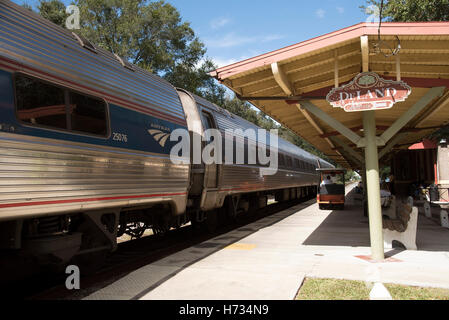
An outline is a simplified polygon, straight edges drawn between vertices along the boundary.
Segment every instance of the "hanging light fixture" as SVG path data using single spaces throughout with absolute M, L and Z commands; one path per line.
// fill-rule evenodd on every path
M 383 54 L 386 58 L 399 54 L 399 53 L 401 49 L 401 45 L 399 37 L 396 34 L 397 44 L 397 45 L 395 49 L 391 48 L 389 44 L 381 39 L 381 35 L 382 15 L 384 6 L 384 2 L 385 1 L 381 0 L 381 6 L 379 14 L 378 38 L 377 42 L 373 45 L 373 50 L 375 54 Z M 382 52 L 382 49 L 386 49 L 391 52 L 386 54 Z

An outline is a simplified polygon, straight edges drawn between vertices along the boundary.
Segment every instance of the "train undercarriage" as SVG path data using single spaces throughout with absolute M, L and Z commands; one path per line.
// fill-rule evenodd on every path
M 259 209 L 267 206 L 269 198 L 277 202 L 281 202 L 313 196 L 316 191 L 314 186 L 226 196 L 223 207 L 206 212 L 198 211 L 195 206 L 188 207 L 187 211 L 180 215 L 174 215 L 170 203 L 159 204 L 149 207 L 112 209 L 36 218 L 3 222 L 0 223 L 0 255 L 4 257 L 0 260 L 9 261 L 7 265 L 3 263 L 4 272 L 8 272 L 8 279 L 13 279 L 12 273 L 27 273 L 22 269 L 39 270 L 43 268 L 49 268 L 53 270 L 63 270 L 67 264 L 83 265 L 84 270 L 93 270 L 101 266 L 102 262 L 110 252 L 117 248 L 117 238 L 126 234 L 132 239 L 140 238 L 150 229 L 154 235 L 163 235 L 173 228 L 178 228 L 190 223 L 196 228 L 212 233 L 218 226 L 237 220 L 241 216 L 255 213 Z

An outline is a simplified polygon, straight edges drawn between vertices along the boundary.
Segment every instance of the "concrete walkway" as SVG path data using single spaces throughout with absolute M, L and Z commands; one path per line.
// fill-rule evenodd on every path
M 366 281 L 449 288 L 449 230 L 443 228 L 420 213 L 418 220 L 417 251 L 399 250 L 386 251 L 389 262 L 372 263 L 357 257 L 361 255 L 370 255 L 368 220 L 363 214 L 361 205 L 349 198 L 346 211 L 333 211 L 319 210 L 315 200 L 299 205 L 170 256 L 135 271 L 109 286 L 90 295 L 85 299 L 194 299 L 234 299 L 238 300 L 253 299 L 288 300 L 294 298 L 305 276 L 306 277 L 335 278 Z

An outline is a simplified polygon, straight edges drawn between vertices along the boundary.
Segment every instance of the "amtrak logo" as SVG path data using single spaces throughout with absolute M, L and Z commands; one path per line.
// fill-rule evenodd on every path
M 161 146 L 161 147 L 165 147 L 165 145 L 167 141 L 170 136 L 170 133 L 167 133 L 160 130 L 154 129 L 147 130 L 152 136 Z

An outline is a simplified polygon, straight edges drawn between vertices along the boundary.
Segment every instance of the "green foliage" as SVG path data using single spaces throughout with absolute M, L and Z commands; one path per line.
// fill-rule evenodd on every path
M 384 0 L 384 7 L 382 16 L 384 21 L 405 22 L 432 21 L 449 21 L 449 0 Z M 367 5 L 374 5 L 380 7 L 382 1 L 376 0 L 367 0 Z M 365 10 L 365 5 L 360 7 Z
M 389 166 L 385 166 L 380 169 L 380 173 L 379 173 L 381 180 L 384 180 L 391 175 L 391 167 Z
M 65 5 L 59 0 L 39 0 L 39 3 L 37 7 L 41 16 L 48 20 L 49 20 L 56 24 L 60 26 L 65 27 L 65 21 L 69 15 L 65 11 Z
M 352 170 L 348 170 L 347 172 L 346 170 L 345 177 L 345 181 L 347 182 L 351 181 L 355 181 L 359 180 L 358 175 L 356 175 L 356 173 Z
M 204 44 L 200 41 L 191 28 L 189 23 L 182 21 L 180 13 L 171 4 L 160 1 L 149 2 L 144 0 L 78 0 L 74 3 L 80 8 L 81 18 L 81 33 L 93 42 L 107 50 L 111 51 L 145 69 L 163 76 L 175 86 L 179 86 L 192 91 L 202 85 L 205 75 L 204 70 L 195 68 L 202 59 L 206 51 Z

